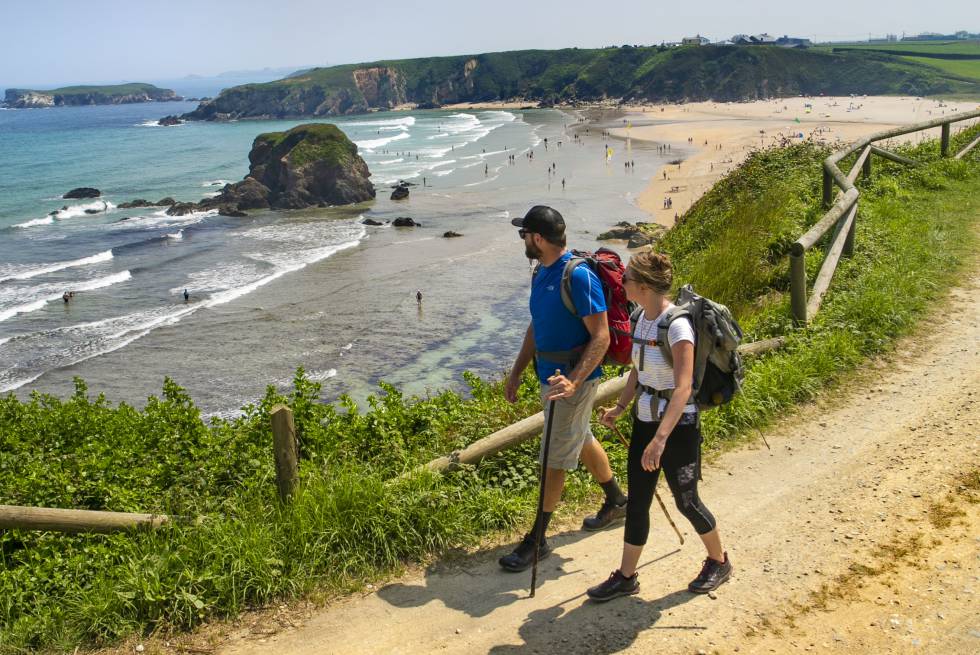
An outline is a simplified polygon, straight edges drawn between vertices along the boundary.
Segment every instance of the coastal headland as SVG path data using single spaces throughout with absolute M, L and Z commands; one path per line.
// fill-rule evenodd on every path
M 6 89 L 3 106 L 14 109 L 90 105 L 125 104 L 160 101 L 179 101 L 183 98 L 170 89 L 166 89 L 143 83 L 101 86 L 78 86 L 66 87 L 49 90 L 19 89 L 12 88 Z

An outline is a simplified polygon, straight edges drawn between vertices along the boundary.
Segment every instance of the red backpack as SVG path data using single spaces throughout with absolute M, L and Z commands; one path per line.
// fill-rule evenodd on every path
M 561 298 L 568 311 L 577 316 L 571 293 L 571 273 L 579 265 L 587 265 L 598 277 L 602 285 L 607 308 L 607 317 L 610 336 L 610 343 L 603 363 L 614 365 L 630 365 L 632 348 L 630 318 L 632 310 L 632 305 L 627 299 L 623 283 L 625 268 L 618 253 L 606 248 L 600 248 L 594 252 L 572 250 L 572 257 L 566 264 L 562 275 L 561 288 Z

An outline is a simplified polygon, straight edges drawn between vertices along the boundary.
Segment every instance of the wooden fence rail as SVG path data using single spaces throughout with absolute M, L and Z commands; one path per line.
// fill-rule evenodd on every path
M 448 456 L 440 457 L 429 462 L 422 467 L 434 471 L 442 471 L 451 470 L 462 464 L 476 464 L 484 458 L 520 444 L 541 434 L 544 426 L 544 416 L 542 411 L 493 433 Z M 602 383 L 597 391 L 593 406 L 597 408 L 615 399 L 625 386 L 627 376 L 621 376 Z M 746 344 L 739 347 L 739 352 L 746 356 L 755 356 L 781 347 L 784 343 L 784 339 L 780 337 Z
M 55 531 L 73 533 L 106 533 L 142 529 L 156 529 L 172 522 L 173 518 L 166 515 L 137 513 L 46 508 L 0 505 L 0 529 L 18 529 Z
M 872 144 L 895 137 L 938 127 L 941 129 L 940 142 L 941 157 L 950 157 L 951 123 L 980 118 L 980 109 L 876 133 L 852 143 L 847 147 L 829 156 L 823 163 L 823 206 L 828 212 L 790 247 L 790 267 L 791 311 L 796 325 L 806 325 L 818 311 L 841 256 L 852 256 L 858 213 L 858 201 L 860 193 L 855 184 L 859 175 L 869 179 L 872 172 L 872 155 L 908 166 L 917 166 L 920 162 Z M 808 298 L 805 253 L 830 231 L 831 227 L 836 228 L 809 297 Z M 839 168 L 839 162 L 857 151 L 861 153 L 846 176 Z M 980 144 L 979 136 L 952 157 L 959 160 Z M 839 191 L 835 200 L 835 185 Z

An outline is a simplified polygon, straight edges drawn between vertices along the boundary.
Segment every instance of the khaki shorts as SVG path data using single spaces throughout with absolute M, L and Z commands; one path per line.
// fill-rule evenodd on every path
M 572 398 L 562 398 L 555 401 L 555 414 L 552 426 L 547 467 L 554 469 L 574 470 L 578 467 L 579 456 L 585 444 L 594 439 L 590 423 L 594 401 L 600 381 L 599 378 L 583 382 Z M 545 430 L 547 430 L 549 410 L 549 401 L 545 398 L 551 388 L 544 385 L 541 396 L 544 407 Z M 543 455 L 546 435 L 542 434 L 541 445 L 539 452 L 539 463 L 544 461 Z

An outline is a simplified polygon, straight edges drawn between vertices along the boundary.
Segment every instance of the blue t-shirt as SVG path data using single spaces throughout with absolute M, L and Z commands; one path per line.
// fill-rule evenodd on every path
M 565 265 L 573 255 L 568 251 L 550 266 L 540 266 L 532 281 L 530 300 L 530 310 L 537 353 L 571 350 L 587 344 L 591 337 L 581 318 L 603 312 L 607 310 L 601 282 L 588 266 L 583 264 L 576 267 L 571 276 L 571 296 L 578 315 L 570 313 L 561 299 L 561 281 Z M 538 356 L 536 373 L 542 384 L 547 384 L 547 380 L 558 368 L 566 377 L 572 370 L 565 364 L 549 361 Z M 597 366 L 587 379 L 599 378 L 602 374 L 602 366 Z

